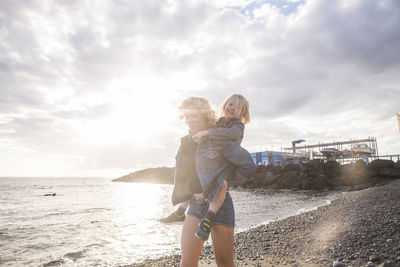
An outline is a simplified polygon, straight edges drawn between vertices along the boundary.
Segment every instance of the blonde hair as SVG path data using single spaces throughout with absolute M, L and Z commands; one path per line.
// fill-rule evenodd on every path
M 243 124 L 246 124 L 250 122 L 250 106 L 248 100 L 242 95 L 238 94 L 234 94 L 230 96 L 224 101 L 224 102 L 221 109 L 221 117 L 226 115 L 225 114 L 225 108 L 228 102 L 232 99 L 236 99 L 237 101 L 237 109 L 235 113 L 235 117 L 239 118 Z
M 202 115 L 207 121 L 207 127 L 211 127 L 215 125 L 217 119 L 216 116 L 215 112 L 212 107 L 209 101 L 206 98 L 191 96 L 189 97 L 188 97 L 183 100 L 178 108 L 179 112 L 180 112 L 179 117 L 181 119 L 185 118 L 183 112 L 194 111 L 199 111 Z

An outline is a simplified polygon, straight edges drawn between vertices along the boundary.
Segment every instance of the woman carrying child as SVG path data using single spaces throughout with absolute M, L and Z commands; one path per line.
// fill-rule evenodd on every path
M 199 145 L 193 141 L 194 134 L 210 129 L 208 135 L 213 135 L 211 128 L 215 122 L 215 114 L 207 100 L 203 98 L 189 97 L 184 100 L 179 109 L 189 128 L 190 135 L 181 138 L 181 144 L 176 159 L 175 184 L 172 199 L 173 205 L 190 200 L 189 210 L 183 226 L 181 238 L 181 266 L 197 266 L 198 261 L 204 242 L 201 237 L 196 239 L 195 235 L 198 231 L 198 226 L 202 227 L 200 220 L 206 217 L 212 222 L 209 228 L 211 233 L 215 257 L 218 266 L 233 266 L 233 241 L 235 220 L 233 204 L 229 193 L 224 188 L 225 180 L 231 177 L 236 178 L 250 177 L 254 174 L 256 167 L 249 153 L 238 144 L 240 143 L 229 138 L 212 139 L 207 137 L 206 131 L 199 135 Z M 208 218 L 210 210 L 214 213 L 212 218 Z M 236 167 L 235 173 L 232 172 L 232 166 Z

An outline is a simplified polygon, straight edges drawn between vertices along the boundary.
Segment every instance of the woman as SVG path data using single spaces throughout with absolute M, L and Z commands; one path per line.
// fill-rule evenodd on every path
M 232 171 L 232 165 L 236 166 L 236 178 L 243 178 L 252 176 L 255 172 L 256 167 L 249 153 L 234 141 L 219 141 L 206 138 L 198 144 L 191 140 L 191 136 L 199 131 L 208 129 L 215 124 L 216 116 L 207 99 L 198 97 L 189 97 L 183 100 L 179 109 L 189 129 L 189 134 L 181 139 L 181 144 L 176 159 L 175 183 L 172 198 L 173 205 L 190 200 L 189 209 L 183 227 L 181 237 L 181 267 L 188 267 L 197 266 L 204 242 L 194 236 L 201 218 L 206 214 L 209 205 L 217 194 L 223 184 L 224 173 Z M 233 257 L 235 215 L 232 200 L 227 191 L 225 200 L 216 215 L 214 224 L 211 230 L 211 235 L 216 262 L 218 266 L 234 266 Z

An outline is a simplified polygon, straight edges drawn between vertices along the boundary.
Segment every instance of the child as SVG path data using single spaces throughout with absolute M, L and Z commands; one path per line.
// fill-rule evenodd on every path
M 246 98 L 239 94 L 233 94 L 226 99 L 221 109 L 221 118 L 217 121 L 216 126 L 206 130 L 198 132 L 191 137 L 195 142 L 200 143 L 203 138 L 207 137 L 216 140 L 236 140 L 240 144 L 243 138 L 244 129 L 244 125 L 250 121 L 249 104 Z M 207 240 L 209 236 L 216 214 L 224 202 L 228 187 L 228 184 L 225 178 L 233 178 L 233 171 L 228 174 L 223 174 L 224 178 L 222 186 L 209 206 L 207 213 L 200 221 L 197 232 L 195 234 L 196 237 L 202 240 Z
M 235 140 L 241 143 L 244 131 L 244 125 L 250 121 L 249 108 L 249 104 L 246 98 L 239 94 L 233 94 L 226 99 L 222 106 L 220 119 L 217 121 L 216 126 L 204 131 L 198 132 L 192 136 L 193 141 L 199 143 L 205 137 L 216 140 Z M 209 209 L 205 217 L 200 221 L 198 230 L 195 234 L 197 237 L 203 240 L 207 240 L 216 214 L 225 200 L 226 193 L 228 188 L 228 184 L 224 178 L 224 183 L 212 202 L 210 204 Z M 160 219 L 160 222 L 166 223 L 182 221 L 185 219 L 185 212 L 189 204 L 189 201 L 184 201 L 175 212 L 164 218 Z

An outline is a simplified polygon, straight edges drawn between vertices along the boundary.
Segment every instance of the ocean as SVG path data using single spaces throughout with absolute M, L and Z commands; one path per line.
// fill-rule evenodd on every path
M 158 222 L 158 218 L 168 215 L 174 209 L 170 201 L 172 185 L 167 185 L 113 182 L 108 178 L 60 178 L 56 177 L 40 178 L 12 178 L 0 177 L 0 265 L 5 266 L 118 266 L 140 262 L 146 258 L 152 258 L 179 252 L 180 232 L 183 224 L 164 225 Z M 236 225 L 235 232 L 242 231 L 254 226 L 308 211 L 329 203 L 338 196 L 336 192 L 320 192 L 277 190 L 242 190 L 231 191 L 236 213 Z M 44 196 L 55 192 L 57 196 Z

